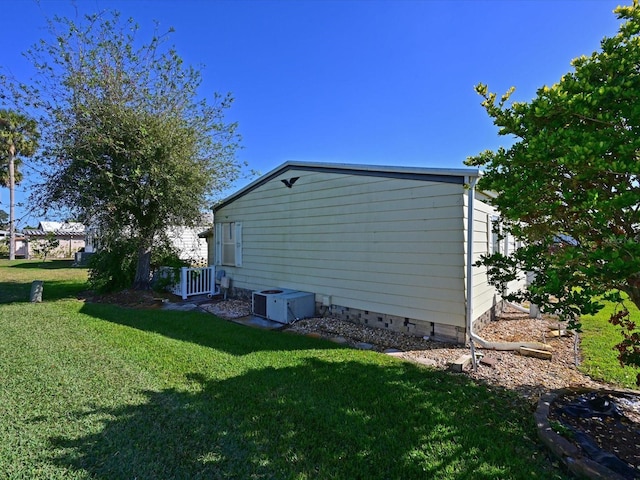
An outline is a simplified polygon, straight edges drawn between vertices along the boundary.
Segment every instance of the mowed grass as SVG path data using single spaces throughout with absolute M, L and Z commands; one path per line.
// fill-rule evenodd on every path
M 73 297 L 82 290 L 86 288 L 87 268 L 72 268 L 72 260 L 49 260 L 45 262 L 38 260 L 22 260 L 10 261 L 0 259 L 0 303 L 20 302 L 29 301 L 31 284 L 35 280 L 41 280 L 46 281 L 46 288 L 43 299 L 50 300 Z
M 343 348 L 318 339 L 239 326 L 204 313 L 130 310 L 110 305 L 86 304 L 60 293 L 81 291 L 87 273 L 81 270 L 21 268 L 17 263 L 0 262 L 0 291 L 10 284 L 14 293 L 36 278 L 45 280 L 45 303 L 33 304 L 3 294 L 0 315 L 0 478 L 71 479 L 261 479 L 539 479 L 564 478 L 538 443 L 530 406 L 513 393 L 473 383 L 465 376 L 420 367 L 380 354 Z M 70 282 L 64 289 L 48 284 L 63 281 Z
M 584 332 L 581 336 L 581 346 L 582 362 L 580 369 L 594 379 L 602 380 L 628 388 L 637 389 L 636 378 L 640 372 L 640 368 L 622 367 L 617 358 L 618 352 L 614 347 L 623 340 L 621 333 L 621 328 L 613 325 L 608 321 L 615 309 L 615 304 L 608 303 L 597 315 L 580 317 Z M 629 311 L 632 318 L 640 330 L 640 312 L 634 304 L 627 300 L 625 304 Z

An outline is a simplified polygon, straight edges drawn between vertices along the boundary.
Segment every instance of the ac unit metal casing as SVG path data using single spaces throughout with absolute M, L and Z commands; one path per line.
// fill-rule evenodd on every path
M 276 322 L 286 324 L 291 323 L 299 319 L 312 317 L 315 313 L 315 295 L 311 293 L 285 289 L 270 289 L 252 293 L 252 308 L 253 314 Z
M 273 288 L 260 291 L 252 292 L 252 313 L 257 316 L 268 318 L 268 314 L 267 307 L 271 302 L 274 297 L 281 295 L 295 292 L 294 290 Z

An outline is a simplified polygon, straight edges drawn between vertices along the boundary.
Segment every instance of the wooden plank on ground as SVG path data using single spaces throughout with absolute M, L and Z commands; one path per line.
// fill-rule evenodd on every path
M 555 329 L 549 331 L 549 336 L 553 338 L 568 336 L 566 330 L 559 330 Z
M 534 349 L 522 347 L 519 349 L 519 353 L 524 356 L 534 357 L 546 360 L 552 360 L 552 352 Z
M 461 356 L 452 363 L 450 365 L 450 369 L 453 371 L 458 372 L 462 372 L 466 366 L 470 364 L 472 358 L 470 354 L 466 354 Z

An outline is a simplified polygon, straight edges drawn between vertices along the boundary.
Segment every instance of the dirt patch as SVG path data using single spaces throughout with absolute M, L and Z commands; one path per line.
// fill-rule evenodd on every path
M 160 308 L 164 302 L 171 302 L 175 303 L 181 301 L 179 297 L 165 292 L 157 292 L 150 290 L 138 290 L 129 289 L 117 292 L 101 294 L 90 291 L 83 292 L 79 297 L 82 300 L 92 303 L 102 303 L 113 304 L 129 308 L 134 308 L 149 309 Z

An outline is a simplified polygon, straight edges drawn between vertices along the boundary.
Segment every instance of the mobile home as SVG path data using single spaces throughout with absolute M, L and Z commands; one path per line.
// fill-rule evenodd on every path
M 495 212 L 483 194 L 473 188 L 480 174 L 477 169 L 448 169 L 297 162 L 287 162 L 228 197 L 214 207 L 214 264 L 230 278 L 232 296 L 249 298 L 260 292 L 294 291 L 312 293 L 315 301 L 315 315 L 329 315 L 360 323 L 440 340 L 465 342 L 470 324 L 490 318 L 501 297 L 487 282 L 486 269 L 472 265 L 481 255 L 498 247 L 491 227 Z

